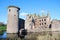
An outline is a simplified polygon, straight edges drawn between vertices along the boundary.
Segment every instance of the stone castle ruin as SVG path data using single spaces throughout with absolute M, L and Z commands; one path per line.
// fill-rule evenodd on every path
M 45 16 L 43 12 L 41 17 L 38 13 L 38 15 L 34 14 L 29 14 L 26 16 L 25 25 L 25 30 L 26 28 L 28 32 L 35 32 L 48 31 L 60 31 L 60 20 L 51 20 L 50 15 L 48 14 L 50 14 L 48 10 L 47 15 L 46 14 Z
M 19 17 L 19 12 L 20 8 L 15 6 L 9 6 L 8 9 L 8 15 L 7 28 L 7 36 L 11 36 L 12 35 L 16 36 L 17 34 L 18 32 L 19 34 L 19 30 L 22 28 L 26 29 L 28 32 L 34 32 L 47 31 L 60 31 L 60 20 L 51 20 L 49 13 L 49 11 L 47 12 L 47 16 L 46 14 L 45 16 L 43 12 L 41 17 L 38 13 L 38 15 L 34 14 L 30 14 L 26 15 L 26 20 L 24 20 L 20 18 Z
M 29 31 L 33 31 L 31 32 L 37 31 L 37 32 L 46 30 L 47 31 L 48 30 L 51 23 L 50 24 L 51 21 L 50 16 L 48 11 L 47 16 L 43 15 L 45 14 L 43 12 L 41 17 L 38 13 L 38 15 L 34 14 L 28 14 L 26 17 L 25 24 L 25 28 Z
M 49 12 L 48 10 L 47 15 L 43 15 L 45 14 L 43 12 L 41 17 L 38 13 L 38 15 L 34 14 L 29 14 L 26 16 L 25 25 L 25 30 L 26 28 L 28 32 L 35 32 L 48 31 L 60 31 L 60 20 L 56 20 L 56 19 L 51 20 L 49 13 Z

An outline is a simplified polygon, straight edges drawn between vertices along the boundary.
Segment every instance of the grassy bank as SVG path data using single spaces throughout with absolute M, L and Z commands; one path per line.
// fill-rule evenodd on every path
M 60 32 L 52 32 L 50 35 L 50 32 L 41 32 L 39 33 L 31 33 L 25 36 L 25 40 L 60 40 Z
M 6 30 L 6 26 L 0 26 L 0 30 Z
M 4 34 L 2 33 L 6 31 L 6 26 L 0 26 L 0 35 Z

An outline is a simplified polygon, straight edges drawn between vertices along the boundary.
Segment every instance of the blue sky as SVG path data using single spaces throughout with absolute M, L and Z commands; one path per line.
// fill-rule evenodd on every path
M 50 15 L 51 19 L 56 19 L 60 20 L 60 14 L 59 16 L 60 12 L 60 0 L 0 0 L 0 22 L 1 22 L 7 23 L 7 15 L 8 17 L 7 13 L 8 15 L 7 10 L 8 8 L 7 7 L 11 5 L 20 7 L 21 11 L 20 9 L 20 18 L 21 18 L 25 19 L 25 15 L 29 13 L 29 14 L 32 13 L 33 14 L 34 13 L 38 14 L 38 12 L 41 16 L 42 13 L 41 12 L 43 9 L 45 13 L 44 13 L 46 16 L 48 9 L 50 11 Z

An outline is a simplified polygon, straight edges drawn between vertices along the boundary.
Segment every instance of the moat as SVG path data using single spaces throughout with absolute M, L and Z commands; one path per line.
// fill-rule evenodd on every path
M 41 32 L 31 33 L 31 32 L 27 34 L 23 40 L 60 40 L 60 32 L 53 32 L 49 31 L 51 32 Z M 11 36 L 15 36 L 13 35 L 10 36 L 13 38 L 7 38 L 7 36 L 5 40 L 11 39 L 12 40 L 21 40 L 21 39 L 17 37 L 13 37 Z M 0 38 L 1 40 L 5 38 Z

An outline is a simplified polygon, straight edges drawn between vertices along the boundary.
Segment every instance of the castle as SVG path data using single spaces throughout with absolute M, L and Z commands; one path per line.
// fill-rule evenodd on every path
M 48 31 L 60 31 L 60 20 L 51 20 L 50 15 L 48 14 L 50 14 L 48 10 L 47 15 L 43 15 L 45 14 L 43 12 L 41 17 L 39 14 L 37 16 L 35 12 L 35 14 L 29 14 L 26 16 L 25 25 L 25 30 L 26 28 L 28 32 L 35 32 Z
M 47 15 L 43 15 L 45 14 L 43 12 L 41 17 L 38 13 L 38 15 L 34 14 L 30 14 L 26 15 L 26 20 L 19 18 L 19 12 L 20 8 L 15 6 L 9 6 L 8 9 L 8 15 L 7 28 L 7 34 L 8 36 L 12 35 L 16 36 L 17 34 L 17 32 L 18 34 L 21 28 L 28 30 L 26 31 L 29 32 L 34 32 L 47 31 L 60 31 L 60 20 L 51 20 L 49 13 L 49 12 L 48 10 Z
M 38 30 L 39 30 L 38 33 L 39 31 L 48 30 L 51 23 L 50 14 L 49 16 L 49 12 L 48 10 L 47 15 L 46 14 L 45 16 L 43 12 L 41 17 L 38 13 L 38 15 L 34 14 L 29 14 L 26 16 L 25 25 L 25 29 L 29 30 L 27 31 L 31 31 L 35 32 L 33 30 L 37 31 Z

